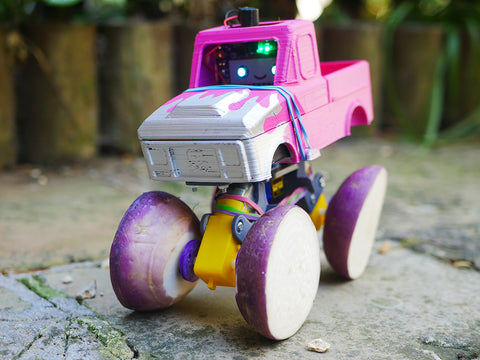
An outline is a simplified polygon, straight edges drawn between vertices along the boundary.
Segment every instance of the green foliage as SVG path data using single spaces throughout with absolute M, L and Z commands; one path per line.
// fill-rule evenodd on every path
M 385 41 L 386 67 L 386 88 L 388 101 L 400 125 L 409 121 L 408 116 L 404 112 L 395 88 L 393 76 L 393 40 L 395 31 L 402 23 L 411 22 L 422 22 L 440 24 L 444 27 L 445 39 L 442 53 L 437 59 L 435 69 L 435 76 L 431 91 L 427 125 L 423 138 L 424 145 L 430 146 L 439 140 L 453 139 L 467 135 L 467 131 L 474 133 L 480 133 L 480 122 L 478 118 L 480 105 L 468 116 L 450 129 L 442 130 L 442 122 L 446 108 L 458 108 L 461 97 L 467 94 L 476 94 L 477 104 L 479 101 L 480 84 L 471 80 L 476 79 L 477 68 L 480 63 L 480 38 L 479 34 L 480 24 L 480 1 L 454 0 L 424 0 L 416 1 L 409 0 L 401 2 L 392 12 L 386 22 Z M 468 58 L 463 63 L 467 65 L 462 69 L 462 35 L 466 32 L 469 44 Z
M 43 0 L 45 3 L 51 6 L 61 6 L 59 7 L 67 6 L 71 6 L 79 3 L 83 0 Z
M 0 0 L 0 22 L 8 23 L 16 25 L 18 24 L 41 20 L 51 20 L 51 18 L 60 18 L 64 20 L 96 21 L 101 22 L 113 18 L 117 18 L 120 16 L 125 16 L 127 11 L 127 0 Z
M 33 10 L 36 0 L 0 0 L 0 21 L 3 22 L 13 23 L 17 23 L 23 20 L 28 17 Z

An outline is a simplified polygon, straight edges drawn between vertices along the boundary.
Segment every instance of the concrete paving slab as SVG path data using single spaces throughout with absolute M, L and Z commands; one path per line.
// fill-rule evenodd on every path
M 196 193 L 182 183 L 162 183 L 149 180 L 143 158 L 105 158 L 83 164 L 53 169 L 23 167 L 10 172 L 0 172 L 0 270 L 45 268 L 54 265 L 89 260 L 99 260 L 108 257 L 109 248 L 119 222 L 124 212 L 137 196 L 146 191 L 153 190 L 167 191 L 180 197 L 200 216 L 209 210 L 209 201 L 212 187 L 200 187 Z M 314 170 L 323 172 L 327 179 L 326 196 L 331 196 L 346 177 L 358 168 L 370 164 L 384 165 L 389 173 L 388 191 L 380 227 L 381 236 L 402 240 L 414 240 L 409 242 L 415 250 L 430 253 L 435 252 L 437 256 L 453 259 L 467 258 L 474 266 L 480 267 L 480 225 L 480 192 L 478 186 L 480 175 L 480 147 L 476 144 L 460 144 L 434 149 L 427 149 L 413 145 L 372 138 L 340 141 L 324 149 L 321 157 L 313 162 Z
M 1 295 L 0 310 L 0 325 L 2 329 L 0 333 L 0 355 L 4 358 L 10 358 L 15 355 L 20 354 L 33 343 L 34 343 L 43 329 L 47 328 L 59 321 L 63 317 L 52 304 L 29 290 L 22 284 L 13 279 L 2 276 L 0 276 L 0 291 Z
M 375 246 L 387 249 L 385 255 L 375 251 L 365 276 L 353 282 L 342 281 L 330 270 L 324 258 L 318 296 L 309 318 L 297 335 L 283 342 L 274 342 L 264 339 L 251 330 L 238 312 L 234 297 L 235 289 L 226 288 L 210 291 L 202 283 L 183 301 L 165 311 L 141 314 L 129 311 L 119 304 L 112 291 L 107 268 L 101 262 L 107 258 L 113 235 L 124 211 L 140 193 L 153 189 L 167 191 L 181 197 L 200 216 L 209 210 L 211 187 L 192 192 L 182 184 L 152 182 L 148 178 L 143 160 L 110 158 L 60 169 L 41 169 L 27 167 L 0 174 L 0 270 L 9 276 L 0 276 L 0 358 L 53 358 L 54 354 L 67 359 L 85 358 L 248 359 L 298 358 L 353 359 L 480 359 L 480 308 L 478 301 L 480 286 L 480 191 L 478 185 L 480 174 L 480 148 L 476 143 L 429 150 L 406 144 L 371 139 L 357 141 L 341 141 L 325 149 L 312 166 L 327 176 L 326 196 L 330 197 L 346 176 L 361 166 L 376 163 L 385 166 L 389 173 L 388 192 Z M 306 351 L 306 342 L 320 337 L 332 345 L 325 355 Z M 73 297 L 93 281 L 97 282 L 96 298 L 79 303 Z M 29 288 L 18 282 L 20 278 L 35 279 L 47 289 Z M 19 270 L 41 268 L 73 263 L 38 272 L 18 274 Z M 68 296 L 37 296 L 48 289 L 55 289 Z M 72 282 L 64 281 L 68 274 Z
M 185 197 L 192 206 L 201 203 L 211 190 L 202 189 L 197 193 L 193 193 L 182 184 L 161 184 L 149 180 L 143 159 L 124 160 L 117 158 L 106 158 L 80 165 L 58 169 L 42 169 L 30 166 L 9 172 L 0 172 L 0 270 L 39 269 L 61 264 L 102 259 L 108 256 L 110 246 L 118 224 L 128 206 L 143 192 L 160 188 L 178 195 L 185 191 Z M 202 211 L 206 211 L 209 207 L 205 205 Z
M 102 324 L 102 320 L 99 320 L 98 315 L 72 298 L 62 297 L 45 298 L 46 291 L 35 288 L 28 289 L 22 282 L 27 279 L 42 277 L 38 274 L 32 275 L 22 275 L 17 278 L 0 275 L 0 326 L 2 330 L 0 334 L 0 358 L 5 359 L 103 359 L 133 358 L 133 352 L 125 342 L 118 344 L 103 340 L 97 331 L 99 327 L 90 324 Z M 49 289 L 49 285 L 45 283 L 45 287 Z M 115 338 L 123 338 L 123 334 Z M 37 294 L 38 291 L 42 297 Z
M 321 281 L 314 306 L 305 324 L 295 336 L 282 342 L 274 342 L 263 338 L 252 330 L 241 317 L 234 300 L 235 288 L 220 288 L 212 292 L 201 282 L 183 301 L 164 311 L 145 313 L 136 313 L 122 307 L 118 302 L 110 285 L 108 269 L 93 264 L 83 267 L 52 269 L 42 274 L 49 285 L 73 297 L 83 285 L 93 280 L 97 283 L 97 298 L 83 301 L 85 305 L 125 336 L 139 358 L 184 359 L 289 359 L 293 358 L 312 359 L 455 359 L 459 358 L 472 359 L 480 357 L 480 308 L 477 303 L 480 290 L 480 273 L 471 269 L 458 269 L 443 261 L 416 253 L 395 244 L 392 250 L 384 254 L 374 253 L 366 273 L 357 281 L 345 281 L 337 277 L 323 258 Z M 319 337 L 331 344 L 330 350 L 322 355 L 306 350 L 307 342 Z M 63 284 L 62 279 L 67 275 L 74 279 L 71 284 Z M 375 246 L 382 246 L 381 239 Z
M 122 209 L 129 204 L 132 199 L 112 188 L 97 183 L 84 174 L 70 178 L 50 176 L 49 182 L 45 185 L 30 182 L 18 183 L 18 178 L 3 179 L 0 191 L 0 229 L 1 233 L 0 250 L 0 258 L 3 269 L 28 269 L 43 268 L 68 262 L 82 261 L 105 256 L 109 243 L 113 237 L 117 223 L 123 214 Z M 87 247 L 84 239 L 89 239 Z
M 37 295 L 36 293 L 32 292 L 22 284 L 12 278 L 0 276 L 0 285 L 2 292 L 0 310 L 0 318 L 2 321 L 21 320 L 45 320 L 58 319 L 58 313 L 53 304 Z

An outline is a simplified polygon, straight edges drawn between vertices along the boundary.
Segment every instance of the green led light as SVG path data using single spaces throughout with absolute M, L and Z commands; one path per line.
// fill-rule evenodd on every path
M 258 44 L 256 52 L 259 54 L 265 55 L 269 55 L 271 52 L 276 50 L 276 46 L 275 42 L 265 41 L 259 41 Z

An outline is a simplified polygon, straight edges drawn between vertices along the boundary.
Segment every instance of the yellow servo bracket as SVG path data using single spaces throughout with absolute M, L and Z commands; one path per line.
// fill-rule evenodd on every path
M 216 210 L 209 218 L 201 243 L 194 267 L 194 273 L 207 284 L 212 291 L 218 286 L 225 286 L 236 287 L 236 282 L 235 263 L 238 252 L 241 246 L 239 242 L 235 239 L 232 233 L 232 225 L 233 215 L 225 213 Z M 235 199 L 227 198 L 219 198 L 215 204 L 220 208 L 228 208 L 241 213 L 246 213 L 250 212 L 247 206 L 244 202 Z

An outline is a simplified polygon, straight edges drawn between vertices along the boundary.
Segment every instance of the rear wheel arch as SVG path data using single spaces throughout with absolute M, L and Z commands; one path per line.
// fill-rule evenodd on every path
M 364 107 L 357 101 L 354 101 L 350 106 L 347 112 L 346 119 L 346 126 L 345 131 L 347 135 L 350 135 L 350 127 L 358 125 L 368 125 L 368 118 L 367 113 Z

